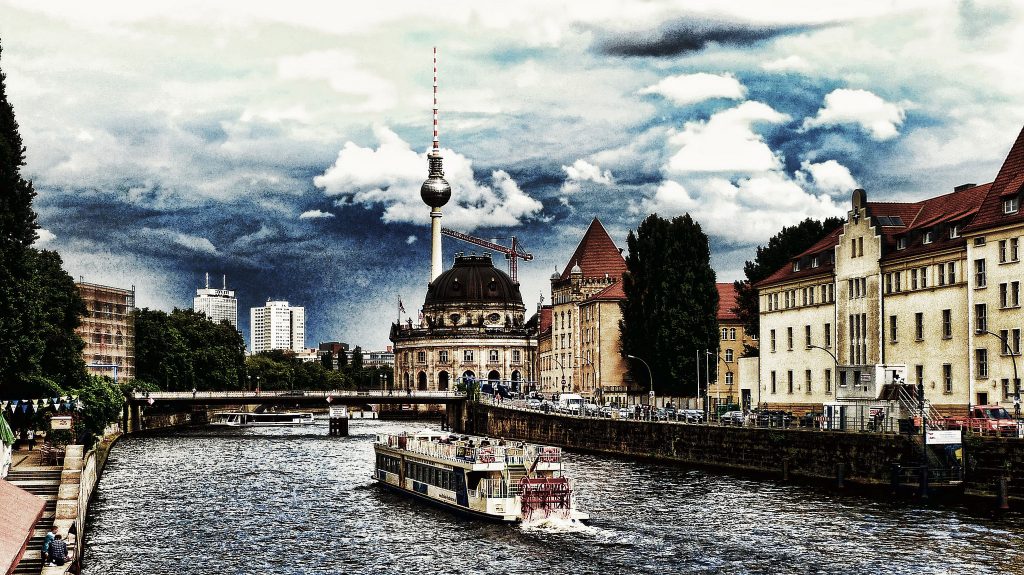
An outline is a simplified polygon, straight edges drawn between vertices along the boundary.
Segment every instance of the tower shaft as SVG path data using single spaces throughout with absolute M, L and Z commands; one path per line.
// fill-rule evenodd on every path
M 442 273 L 441 228 L 441 222 L 442 214 L 440 208 L 432 208 L 430 215 L 431 219 L 431 272 L 430 281 L 432 282 Z

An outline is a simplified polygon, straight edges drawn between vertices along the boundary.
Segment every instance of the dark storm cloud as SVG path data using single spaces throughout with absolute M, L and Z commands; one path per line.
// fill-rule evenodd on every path
M 674 56 L 702 50 L 710 44 L 719 44 L 733 46 L 750 46 L 776 37 L 801 33 L 821 28 L 823 25 L 794 24 L 786 25 L 764 25 L 723 19 L 687 17 L 666 23 L 654 30 L 639 32 L 614 33 L 610 32 L 599 33 L 595 46 L 598 52 L 605 55 L 632 57 L 659 57 Z

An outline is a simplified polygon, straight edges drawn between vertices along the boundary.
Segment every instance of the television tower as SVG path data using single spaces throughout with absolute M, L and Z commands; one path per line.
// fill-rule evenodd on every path
M 433 133 L 432 148 L 428 155 L 428 177 L 422 185 L 420 191 L 422 200 L 431 208 L 431 271 L 430 282 L 434 281 L 442 272 L 441 237 L 441 222 L 442 214 L 441 209 L 451 198 L 451 187 L 444 177 L 441 152 L 439 146 L 438 113 L 438 104 L 437 47 L 433 48 Z

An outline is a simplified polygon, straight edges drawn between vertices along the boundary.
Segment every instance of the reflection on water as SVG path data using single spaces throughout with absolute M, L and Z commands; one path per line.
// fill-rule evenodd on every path
M 352 420 L 348 438 L 328 438 L 326 424 L 300 428 L 226 428 L 193 430 L 162 436 L 125 438 L 114 447 L 90 512 L 84 573 L 89 575 L 136 574 L 533 573 L 943 573 L 1024 573 L 1024 521 L 1019 515 L 995 519 L 963 510 L 835 495 L 805 487 L 712 474 L 673 466 L 567 453 L 566 468 L 578 482 L 580 507 L 594 518 L 588 526 L 543 522 L 522 526 L 494 524 L 459 517 L 377 488 L 371 483 L 373 434 L 423 427 L 415 423 Z

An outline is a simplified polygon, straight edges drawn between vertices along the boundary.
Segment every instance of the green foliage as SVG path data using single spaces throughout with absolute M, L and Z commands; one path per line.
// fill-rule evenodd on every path
M 261 390 L 317 390 L 350 389 L 355 387 L 355 380 L 350 368 L 338 371 L 326 370 L 321 362 L 300 362 L 283 353 L 276 353 L 272 351 L 251 356 L 246 359 L 246 366 L 254 388 L 258 383 Z
M 321 354 L 320 359 L 322 366 L 327 370 L 333 370 L 333 361 L 334 355 L 331 351 L 327 350 L 326 352 Z
M 104 429 L 109 423 L 119 419 L 124 402 L 124 390 L 107 377 L 93 375 L 88 377 L 84 384 L 80 388 L 70 390 L 71 395 L 77 395 L 83 406 L 76 423 L 76 431 L 79 443 L 90 445 L 94 439 L 101 437 Z
M 170 391 L 186 391 L 194 389 L 204 391 L 244 389 L 247 380 L 243 337 L 228 322 L 214 323 L 203 315 L 190 310 L 175 309 L 171 313 L 143 308 L 134 312 L 136 369 L 137 378 Z
M 354 370 L 362 370 L 363 366 L 363 357 L 362 350 L 360 346 L 356 346 L 353 350 L 352 354 L 351 363 L 351 368 Z
M 735 311 L 743 323 L 747 334 L 759 337 L 759 301 L 755 284 L 765 279 L 789 263 L 792 258 L 806 250 L 844 223 L 840 218 L 831 218 L 821 221 L 808 218 L 796 225 L 785 227 L 777 234 L 771 238 L 765 246 L 758 246 L 754 260 L 745 262 L 744 269 L 746 279 L 734 283 L 737 293 L 737 305 Z M 757 353 L 753 350 L 746 350 L 745 355 Z
M 715 273 L 710 264 L 710 252 L 708 238 L 688 214 L 668 221 L 656 215 L 648 216 L 635 232 L 631 231 L 627 239 L 629 254 L 626 259 L 627 271 L 623 277 L 623 289 L 627 298 L 621 304 L 623 319 L 620 326 L 623 353 L 639 357 L 647 362 L 653 375 L 655 392 L 660 395 L 696 395 L 698 388 L 695 381 L 697 352 L 702 349 L 716 349 L 719 342 L 717 320 L 718 294 L 715 283 Z M 640 361 L 629 360 L 631 377 L 645 388 L 651 383 L 646 368 Z

